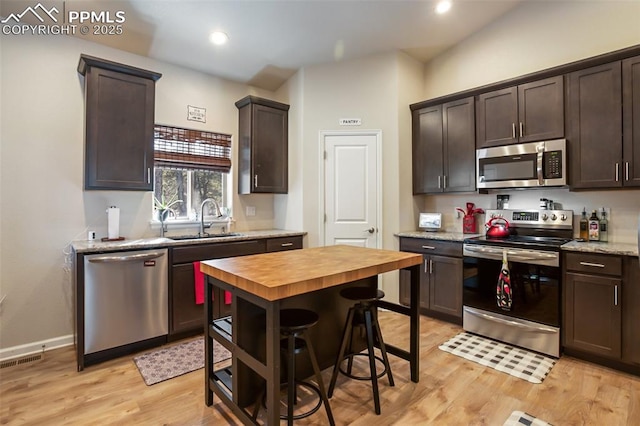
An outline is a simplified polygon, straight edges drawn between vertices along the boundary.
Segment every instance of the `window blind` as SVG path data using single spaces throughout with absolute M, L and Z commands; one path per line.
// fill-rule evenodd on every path
M 180 128 L 162 125 L 154 125 L 154 159 L 156 167 L 165 167 L 195 170 L 209 170 L 229 173 L 231 165 L 231 135 L 226 134 Z

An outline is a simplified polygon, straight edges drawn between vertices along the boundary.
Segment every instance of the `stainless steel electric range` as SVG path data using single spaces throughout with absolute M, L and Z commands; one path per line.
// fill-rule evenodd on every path
M 573 238 L 573 210 L 486 210 L 487 218 L 502 217 L 509 222 L 509 235 L 504 238 L 492 238 L 484 236 L 464 240 L 463 328 L 468 331 L 556 357 L 560 357 L 561 293 L 561 259 L 560 246 Z M 507 258 L 511 283 L 511 303 L 509 307 L 500 307 L 497 301 L 497 287 L 505 253 Z

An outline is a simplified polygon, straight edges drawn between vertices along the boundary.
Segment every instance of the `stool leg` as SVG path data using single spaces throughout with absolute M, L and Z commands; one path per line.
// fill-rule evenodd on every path
M 293 414 L 295 399 L 295 337 L 293 334 L 289 334 L 287 347 L 288 351 L 288 358 L 287 391 L 288 402 L 287 411 L 287 425 L 292 426 L 293 424 Z
M 325 408 L 329 422 L 331 426 L 335 426 L 335 423 L 324 386 L 323 381 L 315 355 L 315 352 L 310 339 L 307 338 L 305 333 L 304 338 L 307 345 L 307 349 L 318 385 Z
M 374 401 L 375 411 L 378 415 L 381 413 L 379 397 L 378 385 L 377 380 L 377 374 L 375 362 L 375 357 L 373 341 L 372 316 L 370 309 L 366 309 L 364 312 L 367 338 L 367 343 L 372 385 L 374 397 Z
M 348 374 L 352 374 L 352 369 L 354 356 L 353 345 L 353 337 L 354 333 L 353 320 L 352 321 L 352 325 L 348 333 L 348 341 L 347 348 L 343 356 L 344 359 L 346 353 L 347 361 L 347 368 L 346 370 Z M 355 316 L 358 311 L 359 310 L 354 308 L 354 313 L 353 317 L 355 320 Z
M 387 354 L 386 349 L 382 336 L 378 320 L 376 315 L 373 320 L 373 325 L 380 348 L 385 366 L 390 386 L 394 386 L 394 381 L 391 370 Z
M 350 307 L 344 329 L 343 334 L 342 340 L 339 352 L 337 356 L 332 375 L 328 391 L 328 397 L 331 398 L 332 396 L 339 370 L 340 365 L 342 361 L 347 344 L 348 338 L 348 334 L 352 327 L 353 318 L 354 314 L 354 309 Z

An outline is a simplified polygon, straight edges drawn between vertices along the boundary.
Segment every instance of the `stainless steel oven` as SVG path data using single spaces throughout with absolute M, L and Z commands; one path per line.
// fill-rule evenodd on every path
M 567 164 L 566 139 L 555 140 L 511 145 L 480 149 L 476 150 L 477 180 L 478 189 L 495 188 L 511 188 L 561 186 L 567 185 Z
M 483 237 L 467 239 L 464 244 L 463 328 L 468 331 L 557 357 L 560 355 L 561 301 L 562 284 L 560 246 L 572 238 L 573 213 L 569 211 L 545 211 L 488 210 L 487 215 L 494 217 L 503 217 L 510 222 L 511 235 L 502 239 Z M 498 303 L 498 282 L 505 253 L 507 258 L 510 278 L 511 303 L 508 309 Z

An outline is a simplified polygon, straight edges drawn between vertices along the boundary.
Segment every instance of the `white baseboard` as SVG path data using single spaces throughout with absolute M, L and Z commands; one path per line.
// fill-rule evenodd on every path
M 0 361 L 2 361 L 28 355 L 39 353 L 43 351 L 47 351 L 75 344 L 74 343 L 74 335 L 69 335 L 26 344 L 3 349 L 0 349 Z

